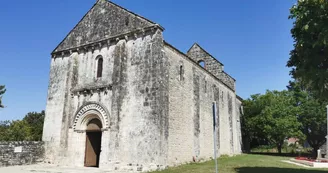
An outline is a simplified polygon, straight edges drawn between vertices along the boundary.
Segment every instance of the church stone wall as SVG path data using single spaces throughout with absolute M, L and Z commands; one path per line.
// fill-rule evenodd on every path
M 235 126 L 236 134 L 237 134 L 236 137 L 236 143 L 235 148 L 236 146 L 235 150 L 241 153 L 242 151 L 243 144 L 242 140 L 241 125 L 241 117 L 243 116 L 242 113 L 243 113 L 242 100 L 241 98 L 237 96 L 236 101 L 236 128 Z
M 190 49 L 187 53 L 188 57 L 189 57 L 196 63 L 198 63 L 202 61 L 205 63 L 205 69 L 212 74 L 230 88 L 230 89 L 235 90 L 235 79 L 234 79 L 226 73 L 224 71 L 224 65 L 206 51 L 202 48 L 196 43 L 190 48 Z
M 239 108 L 241 103 L 236 99 L 235 88 L 235 80 L 223 71 L 223 65 L 198 45 L 196 44 L 188 52 L 189 57 L 163 41 L 162 27 L 111 2 L 104 0 L 98 0 L 85 16 L 52 53 L 49 87 L 43 135 L 43 140 L 45 144 L 45 161 L 54 164 L 84 167 L 86 136 L 86 123 L 97 116 L 102 123 L 102 133 L 100 161 L 100 167 L 112 172 L 143 172 L 162 169 L 167 167 L 195 161 L 210 160 L 213 156 L 214 138 L 218 156 L 225 154 L 232 155 L 240 153 L 240 120 Z M 216 128 L 218 129 L 213 136 L 212 104 L 214 100 L 217 104 Z M 102 77 L 97 77 L 98 60 L 101 56 L 103 60 Z M 205 61 L 205 69 L 197 64 L 199 60 Z
M 240 131 L 237 125 L 236 96 L 235 92 L 221 82 L 204 69 L 189 58 L 170 46 L 166 45 L 164 51 L 169 60 L 170 67 L 169 74 L 169 135 L 168 164 L 172 166 L 184 163 L 212 159 L 214 154 L 212 104 L 215 100 L 217 104 L 217 126 L 218 130 L 215 135 L 217 142 L 218 156 L 225 154 L 232 155 L 241 153 L 238 138 Z
M 102 150 L 100 158 L 100 167 L 112 170 L 143 171 L 161 169 L 165 168 L 167 161 L 168 125 L 168 61 L 163 51 L 163 39 L 161 30 L 153 30 L 137 38 L 124 39 L 111 44 L 88 49 L 83 49 L 73 53 L 52 59 L 45 123 L 43 138 L 46 144 L 46 160 L 53 163 L 83 166 L 84 162 L 85 140 L 85 132 L 73 130 L 73 126 L 77 111 L 87 103 L 98 103 L 109 113 L 109 128 L 103 130 L 102 141 Z M 103 58 L 103 78 L 96 78 L 96 59 L 100 54 Z

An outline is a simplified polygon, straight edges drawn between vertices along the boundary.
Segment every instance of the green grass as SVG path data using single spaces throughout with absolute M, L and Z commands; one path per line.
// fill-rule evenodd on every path
M 218 159 L 219 167 L 219 173 L 327 173 L 328 169 L 317 169 L 309 168 L 309 169 L 291 164 L 285 163 L 280 160 L 287 160 L 291 158 L 285 157 L 272 156 L 262 155 L 241 155 L 234 157 L 226 157 Z M 215 173 L 214 161 L 211 161 L 203 163 L 194 163 L 172 168 L 163 171 L 151 172 L 154 173 Z

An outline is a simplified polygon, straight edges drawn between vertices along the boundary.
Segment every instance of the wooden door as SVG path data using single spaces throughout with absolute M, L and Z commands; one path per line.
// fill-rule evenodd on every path
M 102 133 L 100 132 L 87 132 L 86 135 L 86 141 L 85 160 L 85 166 L 88 167 L 99 167 L 99 161 L 101 149 L 101 137 Z

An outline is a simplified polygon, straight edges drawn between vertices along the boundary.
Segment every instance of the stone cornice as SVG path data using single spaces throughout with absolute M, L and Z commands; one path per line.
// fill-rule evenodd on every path
M 72 54 L 74 52 L 79 52 L 87 50 L 93 50 L 100 47 L 107 46 L 111 45 L 115 43 L 115 44 L 119 41 L 124 39 L 126 40 L 135 39 L 139 37 L 144 36 L 148 34 L 153 33 L 158 29 L 162 31 L 164 31 L 164 28 L 157 24 L 155 24 L 148 27 L 137 29 L 133 31 L 128 32 L 118 35 L 99 40 L 99 41 L 94 42 L 82 45 L 75 47 L 70 48 L 63 50 L 57 51 L 53 51 L 51 54 L 53 59 L 54 58 Z
M 105 84 L 107 85 L 92 86 L 78 87 L 71 89 L 71 95 L 73 98 L 76 94 L 77 96 L 84 95 L 91 95 L 95 93 L 104 92 L 109 92 L 107 91 L 112 90 L 112 85 L 108 84 L 109 85 Z

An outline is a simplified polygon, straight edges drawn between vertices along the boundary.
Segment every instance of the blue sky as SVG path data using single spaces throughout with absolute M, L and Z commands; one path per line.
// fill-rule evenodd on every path
M 165 40 L 185 53 L 195 41 L 225 65 L 225 71 L 237 80 L 237 92 L 241 97 L 246 98 L 255 93 L 264 93 L 267 89 L 274 90 L 284 90 L 290 79 L 289 70 L 286 66 L 290 51 L 293 47 L 293 41 L 290 34 L 290 30 L 292 26 L 292 21 L 288 20 L 289 8 L 297 1 L 293 0 L 207 0 L 200 1 L 180 0 L 167 0 L 163 1 L 145 0 L 134 1 L 130 0 L 115 0 L 112 1 L 165 27 L 164 36 Z M 93 5 L 96 0 L 53 0 L 49 1 L 41 0 L 28 1 L 23 0 L 1 2 L 0 19 L 0 84 L 6 84 L 7 92 L 2 100 L 7 107 L 0 110 L 0 120 L 20 119 L 27 113 L 31 111 L 40 111 L 45 109 L 50 65 L 50 53 Z

